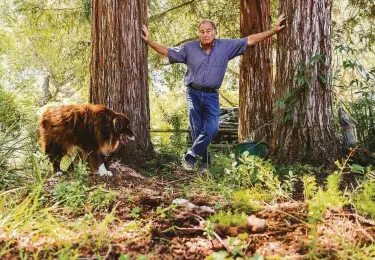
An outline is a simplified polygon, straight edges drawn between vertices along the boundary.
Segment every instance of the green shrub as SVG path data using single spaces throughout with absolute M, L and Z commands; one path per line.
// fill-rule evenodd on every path
M 233 226 L 244 225 L 248 222 L 247 221 L 248 216 L 244 213 L 243 212 L 239 214 L 240 213 L 233 213 L 230 211 L 225 212 L 223 211 L 218 211 L 220 212 L 216 213 L 212 216 L 209 219 L 211 223 L 215 223 L 227 226 Z
M 21 109 L 17 102 L 15 98 L 16 94 L 11 93 L 7 92 L 0 86 L 0 132 L 6 132 L 11 128 L 13 133 L 18 132 L 20 129 L 20 125 L 21 127 L 20 121 L 22 117 Z
M 212 158 L 212 167 L 210 167 L 210 172 L 214 177 L 216 179 L 223 179 L 221 178 L 225 177 L 225 169 L 233 167 L 232 166 L 233 162 L 233 158 L 226 153 L 218 153 L 220 154 L 215 154 L 214 158 Z
M 368 180 L 363 183 L 363 184 L 359 189 L 354 195 L 353 198 L 353 202 L 355 206 L 359 213 L 367 215 L 369 215 L 373 218 L 375 218 L 375 181 L 373 180 Z
M 61 204 L 74 210 L 78 210 L 81 209 L 85 202 L 86 198 L 86 193 L 88 189 L 88 187 L 77 181 L 72 181 L 74 182 L 64 182 L 56 184 L 53 190 L 52 189 L 52 194 L 55 200 L 61 203 Z
M 99 185 L 101 186 L 96 187 L 93 191 L 89 192 L 88 198 L 88 202 L 92 205 L 92 209 L 95 211 L 107 211 L 112 207 L 116 197 L 118 194 L 118 192 L 106 189 L 105 186 Z
M 338 212 L 344 205 L 348 204 L 348 200 L 340 190 L 339 187 L 342 177 L 341 173 L 335 172 L 327 177 L 327 181 L 326 190 L 319 188 L 315 196 L 311 200 L 308 205 L 309 209 L 309 222 L 314 223 L 321 220 L 323 212 L 329 208 Z
M 73 171 L 72 177 L 74 180 L 79 182 L 85 185 L 88 185 L 88 174 L 87 168 L 85 163 L 81 158 L 75 166 L 74 169 L 74 173 Z
M 239 159 L 238 157 L 239 163 L 234 162 L 231 169 L 226 169 L 227 174 L 225 177 L 229 185 L 231 185 L 233 189 L 238 190 L 243 190 L 254 185 L 254 183 L 260 180 L 264 179 L 265 180 L 270 173 L 272 176 L 275 170 L 271 163 L 260 158 L 256 156 L 249 155 L 249 153 L 245 151 Z
M 303 185 L 304 189 L 304 198 L 306 201 L 311 199 L 316 193 L 318 188 L 317 187 L 315 176 L 304 175 L 302 178 Z
M 256 184 L 254 188 L 249 189 L 240 191 L 234 193 L 232 197 L 232 206 L 236 209 L 242 211 L 250 212 L 261 208 L 263 204 L 263 202 L 268 202 L 272 200 L 272 195 L 265 189 L 259 184 Z

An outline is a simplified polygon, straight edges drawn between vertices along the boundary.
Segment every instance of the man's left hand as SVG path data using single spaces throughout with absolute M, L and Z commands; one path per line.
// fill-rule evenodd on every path
M 285 28 L 286 16 L 287 15 L 283 14 L 278 18 L 278 20 L 274 28 L 274 31 L 277 33 L 281 31 Z

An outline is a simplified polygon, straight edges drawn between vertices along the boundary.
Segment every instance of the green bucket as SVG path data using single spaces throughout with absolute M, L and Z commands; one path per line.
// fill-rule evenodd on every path
M 257 156 L 261 158 L 266 158 L 268 154 L 268 146 L 266 142 L 260 141 L 261 142 L 253 141 L 250 141 L 242 143 L 236 145 L 234 149 L 235 155 L 237 157 L 241 157 L 242 154 L 247 151 L 248 153 L 249 151 L 249 155 L 253 155 Z

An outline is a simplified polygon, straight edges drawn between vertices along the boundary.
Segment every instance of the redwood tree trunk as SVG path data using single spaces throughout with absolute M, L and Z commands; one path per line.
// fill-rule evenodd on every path
M 141 162 L 147 157 L 153 154 L 153 148 L 150 137 L 150 120 L 148 80 L 147 59 L 147 48 L 141 37 L 141 26 L 145 23 L 147 15 L 147 1 L 129 0 L 125 1 L 109 0 L 92 0 L 92 47 L 90 73 L 90 102 L 97 104 L 104 104 L 116 111 L 127 114 L 132 124 L 132 128 L 136 134 L 136 140 L 121 148 L 114 156 L 128 163 Z
M 285 13 L 287 18 L 287 29 L 278 34 L 278 46 L 277 69 L 275 87 L 278 100 L 286 106 L 280 110 L 278 125 L 275 132 L 276 142 L 276 148 L 275 152 L 279 163 L 303 162 L 320 164 L 330 162 L 336 158 L 338 150 L 337 134 L 334 125 L 334 119 L 332 107 L 331 65 L 332 56 L 331 45 L 331 11 L 332 5 L 331 0 L 280 0 L 280 13 Z
M 243 57 L 241 62 L 239 94 L 239 141 L 252 140 L 271 142 L 272 134 L 272 126 L 270 125 L 272 118 L 272 100 L 273 94 L 271 85 L 272 79 L 272 72 L 271 68 L 272 62 L 272 53 L 271 38 L 265 41 L 249 48 Z M 241 37 L 245 37 L 249 35 L 265 31 L 270 29 L 271 18 L 270 13 L 270 0 L 241 0 Z

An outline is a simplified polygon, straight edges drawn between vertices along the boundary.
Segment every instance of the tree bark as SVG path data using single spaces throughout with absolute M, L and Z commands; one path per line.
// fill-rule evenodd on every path
M 338 136 L 334 124 L 332 104 L 331 67 L 332 56 L 331 45 L 332 26 L 331 21 L 331 13 L 332 5 L 331 0 L 280 0 L 280 14 L 285 12 L 287 19 L 286 29 L 278 35 L 278 45 L 277 68 L 275 84 L 276 93 L 279 103 L 284 103 L 284 108 L 279 110 L 277 127 L 275 132 L 276 142 L 275 154 L 279 163 L 286 163 L 301 162 L 317 164 L 321 165 L 335 160 L 338 154 Z
M 272 120 L 272 109 L 273 91 L 271 86 L 272 80 L 272 72 L 271 68 L 272 62 L 272 52 L 271 38 L 260 43 L 250 47 L 242 58 L 240 70 L 239 101 L 239 139 L 241 142 L 245 140 L 253 140 L 271 142 L 272 134 L 272 127 L 270 124 Z M 270 29 L 271 20 L 270 11 L 270 0 L 241 0 L 241 37 L 245 37 L 249 35 L 265 31 Z
M 127 0 L 129 1 L 105 0 L 92 0 L 92 47 L 90 71 L 90 102 L 96 104 L 104 104 L 116 111 L 122 113 L 127 114 L 132 124 L 132 128 L 136 134 L 136 140 L 125 145 L 115 154 L 114 158 L 120 159 L 129 164 L 137 164 L 144 161 L 153 155 L 153 148 L 150 136 L 150 118 L 148 81 L 147 58 L 147 48 L 141 37 L 141 26 L 146 23 L 147 13 L 147 1 Z

